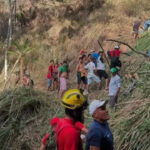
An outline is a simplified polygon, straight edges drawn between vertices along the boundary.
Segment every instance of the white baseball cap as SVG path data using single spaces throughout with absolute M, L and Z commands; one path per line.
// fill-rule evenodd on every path
M 119 49 L 119 47 L 120 46 L 116 45 L 115 44 L 114 49 Z
M 108 101 L 100 100 L 94 100 L 90 103 L 89 108 L 89 112 L 92 116 L 93 114 L 97 108 L 98 108 L 106 104 L 107 102 Z

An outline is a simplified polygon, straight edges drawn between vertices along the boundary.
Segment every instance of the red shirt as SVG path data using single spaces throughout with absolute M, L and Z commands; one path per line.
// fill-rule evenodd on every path
M 64 129 L 61 130 L 59 134 L 58 134 L 58 138 L 57 136 L 57 135 L 56 135 L 56 139 L 58 142 L 58 149 L 61 150 L 82 150 L 82 144 L 80 136 L 80 132 L 76 129 L 72 121 L 68 119 L 64 118 L 62 118 L 58 124 L 56 128 L 56 132 L 56 134 L 58 133 L 57 131 L 58 130 L 62 128 Z M 63 128 L 63 127 L 63 126 L 67 126 L 66 127 Z
M 48 133 L 47 134 L 46 133 L 42 139 L 42 144 L 45 145 L 46 143 L 47 138 L 51 135 Z
M 53 68 L 52 64 L 51 66 L 50 64 L 48 68 L 47 78 L 50 79 L 52 78 Z
M 116 56 L 114 57 L 119 57 L 122 52 L 121 50 L 111 50 L 109 53 L 111 57 Z
M 56 64 L 53 68 L 53 72 L 57 72 L 58 70 L 58 66 L 59 68 L 58 64 L 56 67 Z

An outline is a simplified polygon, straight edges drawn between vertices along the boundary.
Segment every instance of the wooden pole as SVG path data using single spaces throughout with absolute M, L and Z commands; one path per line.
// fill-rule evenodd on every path
M 98 43 L 103 52 L 105 57 L 108 64 L 109 65 L 110 65 L 109 61 L 105 53 L 105 51 L 102 46 L 100 42 L 99 41 L 98 39 Z

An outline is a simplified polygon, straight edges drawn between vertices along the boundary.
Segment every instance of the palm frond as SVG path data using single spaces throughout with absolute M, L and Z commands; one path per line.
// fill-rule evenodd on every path
M 14 41 L 12 41 L 12 45 L 13 45 L 20 51 L 21 50 L 21 46 L 18 40 Z

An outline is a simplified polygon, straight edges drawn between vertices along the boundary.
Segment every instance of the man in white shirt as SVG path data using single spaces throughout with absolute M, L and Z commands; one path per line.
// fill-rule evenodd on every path
M 96 69 L 95 65 L 93 61 L 94 61 L 92 57 L 90 57 L 90 61 L 89 62 L 85 67 L 86 70 L 87 68 L 87 75 L 88 83 L 88 87 L 94 80 L 98 85 L 99 87 L 100 85 L 100 79 L 95 75 Z
M 103 52 L 100 51 L 99 54 L 99 56 L 97 60 L 97 75 L 98 75 L 100 79 L 100 81 L 103 76 L 105 79 L 105 90 L 108 90 L 108 84 L 109 80 L 108 75 L 105 70 L 105 66 L 103 56 Z
M 119 75 L 117 75 L 117 69 L 115 68 L 111 68 L 110 72 L 112 73 L 112 76 L 110 80 L 109 87 L 109 91 L 110 103 L 110 107 L 113 108 L 117 102 L 118 96 L 120 89 L 121 83 Z

